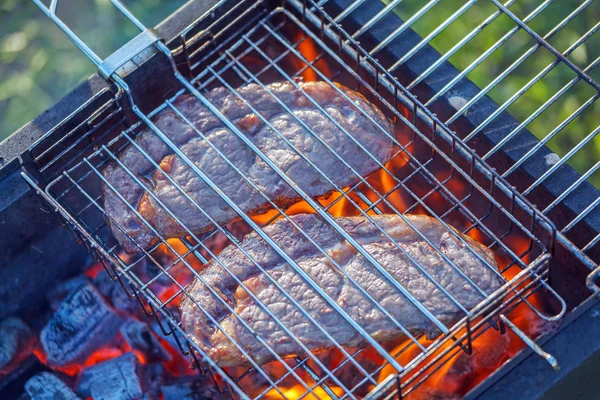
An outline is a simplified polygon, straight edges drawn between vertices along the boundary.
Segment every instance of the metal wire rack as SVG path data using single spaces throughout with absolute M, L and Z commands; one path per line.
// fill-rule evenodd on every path
M 164 334 L 173 334 L 184 351 L 192 356 L 203 373 L 214 373 L 227 391 L 242 397 L 260 398 L 276 393 L 286 398 L 283 390 L 291 382 L 302 387 L 304 395 L 322 393 L 335 398 L 376 397 L 395 389 L 395 395 L 408 395 L 459 351 L 471 352 L 473 341 L 491 327 L 510 327 L 553 365 L 555 361 L 535 345 L 505 317 L 518 304 L 527 304 L 542 320 L 555 321 L 567 310 L 564 302 L 548 283 L 556 235 L 553 224 L 467 146 L 471 137 L 459 137 L 428 108 L 433 98 L 423 104 L 409 91 L 435 71 L 435 67 L 405 87 L 391 73 L 436 36 L 426 37 L 420 45 L 387 69 L 354 40 L 376 26 L 400 1 L 391 2 L 350 36 L 344 22 L 366 2 L 358 0 L 336 13 L 334 1 L 317 3 L 291 0 L 273 5 L 258 1 L 222 2 L 182 33 L 179 41 L 168 47 L 153 37 L 117 0 L 111 1 L 143 31 L 138 41 L 156 46 L 169 59 L 180 88 L 150 114 L 137 108 L 133 90 L 117 73 L 122 61 L 107 63 L 98 58 L 90 57 L 116 84 L 114 89 L 101 92 L 33 146 L 28 157 L 35 170 L 23 174 L 94 254 L 133 297 L 137 297 L 150 315 L 162 315 Z M 248 356 L 251 368 L 223 370 L 182 329 L 176 306 L 184 296 L 193 299 L 185 288 L 191 279 L 203 279 L 197 271 L 208 262 L 221 264 L 218 252 L 226 244 L 242 249 L 240 238 L 251 230 L 257 233 L 302 276 L 302 270 L 262 228 L 280 218 L 289 220 L 294 208 L 283 208 L 254 186 L 257 194 L 264 196 L 275 211 L 260 221 L 246 214 L 152 122 L 165 109 L 175 113 L 184 123 L 190 123 L 176 105 L 181 95 L 193 96 L 221 119 L 223 124 L 294 188 L 304 204 L 346 239 L 385 276 L 384 268 L 337 224 L 334 217 L 341 207 L 345 213 L 363 216 L 385 235 L 385 230 L 372 219 L 374 214 L 393 213 L 406 220 L 405 214 L 423 213 L 435 217 L 450 234 L 471 248 L 450 226 L 474 237 L 494 252 L 501 265 L 497 275 L 504 282 L 501 289 L 493 293 L 482 293 L 483 301 L 475 307 L 464 308 L 464 317 L 450 327 L 436 320 L 423 305 L 399 284 L 397 288 L 436 324 L 442 335 L 426 346 L 407 331 L 410 344 L 393 355 L 338 307 L 337 312 L 372 345 L 369 349 L 351 351 L 332 341 L 341 361 L 331 367 L 323 355 L 306 350 L 307 356 L 284 360 L 275 353 L 277 367 L 259 365 Z M 287 80 L 301 90 L 295 79 L 308 76 L 327 83 L 341 95 L 345 95 L 333 82 L 356 88 L 393 122 L 397 135 L 391 138 L 399 148 L 395 163 L 380 165 L 382 170 L 368 176 L 360 176 L 356 184 L 348 188 L 336 187 L 337 195 L 326 200 L 314 200 L 287 178 L 285 173 L 207 100 L 207 94 L 213 87 L 223 87 L 236 96 L 236 88 L 253 83 L 268 92 L 267 83 Z M 239 216 L 239 221 L 224 225 L 215 224 L 212 232 L 200 236 L 191 231 L 177 241 L 167 237 L 133 255 L 126 255 L 114 241 L 108 222 L 115 226 L 113 217 L 103 209 L 102 185 L 123 198 L 101 173 L 110 162 L 125 167 L 119 157 L 124 148 L 135 146 L 156 169 L 160 165 L 135 140 L 143 131 L 153 131 Z M 422 9 L 369 52 L 379 53 L 433 6 Z M 553 310 L 539 309 L 527 300 L 535 293 L 550 297 Z M 420 351 L 405 364 L 397 361 L 410 345 Z M 311 276 L 302 278 L 329 303 L 328 296 Z M 374 366 L 367 363 L 365 353 L 375 352 L 382 362 Z M 381 383 L 376 378 L 386 366 L 396 372 Z M 138 176 L 124 168 L 149 196 L 153 194 Z M 131 107 L 138 121 L 130 124 L 125 111 Z M 279 326 L 304 346 L 273 314 L 269 314 Z M 55 21 L 56 0 L 45 10 Z M 501 275 L 514 267 L 520 271 L 509 279 Z M 235 160 L 219 155 L 235 170 Z M 349 369 L 357 380 L 343 380 Z M 288 142 L 301 159 L 310 161 Z M 444 257 L 440 249 L 430 243 L 434 252 Z M 183 196 L 186 190 L 171 180 Z M 194 131 L 208 143 L 205 132 Z M 470 133 L 474 138 L 486 125 Z M 153 225 L 137 214 L 151 230 Z M 83 42 L 86 54 L 94 54 Z M 499 12 L 506 12 L 504 6 L 497 4 Z M 202 207 L 186 196 L 201 212 Z M 243 355 L 245 350 L 232 340 Z M 459 10 L 467 11 L 471 1 Z M 127 205 L 134 213 L 137 205 Z M 447 294 L 460 307 L 460 301 Z M 303 311 L 290 296 L 290 302 Z M 483 260 L 486 268 L 496 269 Z M 284 138 L 275 128 L 273 134 Z M 268 341 L 258 337 L 267 348 Z M 88 114 L 82 121 L 75 117 Z M 366 157 L 374 157 L 363 148 Z
M 326 1 L 319 1 L 319 6 L 348 32 L 353 32 L 348 40 L 359 41 L 371 57 L 378 57 L 383 68 L 395 77 L 429 109 L 435 111 L 444 125 L 455 132 L 460 138 L 556 224 L 560 233 L 559 240 L 566 238 L 597 262 L 599 258 L 596 249 L 600 236 L 586 226 L 597 226 L 599 195 L 597 188 L 597 154 L 594 150 L 599 127 L 595 118 L 599 88 L 597 67 L 600 60 L 598 52 L 598 3 L 593 1 L 568 4 L 552 1 L 471 1 L 449 5 L 435 0 L 412 4 L 399 0 L 382 3 L 363 1 Z M 386 51 L 400 49 L 401 58 L 385 58 Z M 407 40 L 416 30 L 423 38 L 415 41 Z M 487 68 L 495 73 L 482 73 Z M 479 87 L 470 83 L 469 79 L 475 81 Z

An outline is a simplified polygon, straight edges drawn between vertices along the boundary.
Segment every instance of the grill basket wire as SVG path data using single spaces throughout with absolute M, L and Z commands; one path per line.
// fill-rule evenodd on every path
M 373 7 L 374 2 L 365 1 L 321 0 L 318 5 L 358 41 L 371 57 L 378 57 L 384 70 L 394 75 L 409 64 L 416 65 L 414 76 L 396 75 L 410 92 L 419 95 L 419 100 L 429 109 L 444 110 L 457 109 L 439 119 L 451 130 L 456 129 L 460 138 L 490 164 L 557 225 L 560 232 L 559 239 L 569 246 L 569 240 L 597 262 L 599 237 L 594 229 L 586 229 L 586 224 L 595 227 L 600 196 L 592 184 L 599 187 L 598 136 L 600 129 L 597 118 L 600 87 L 598 66 L 600 62 L 599 41 L 598 3 L 591 0 L 569 5 L 550 0 L 521 2 L 492 0 L 483 2 L 474 0 L 449 4 L 437 1 L 420 2 L 386 1 L 387 6 Z M 405 46 L 402 57 L 385 59 L 386 49 L 397 47 L 410 29 L 414 29 L 424 38 L 412 47 Z M 519 170 L 530 165 L 542 165 L 545 169 L 533 179 L 524 179 Z M 560 206 L 583 202 L 575 216 L 561 217 Z M 431 46 L 439 51 L 434 62 L 419 66 L 416 60 L 426 52 L 431 55 Z M 465 78 L 475 80 L 481 89 L 467 95 L 461 88 Z M 500 162 L 502 151 L 514 152 L 515 146 L 523 146 L 515 159 L 507 163 Z M 450 78 L 442 75 L 446 61 L 452 62 L 460 71 Z M 523 133 L 529 129 L 540 141 L 523 145 Z M 503 117 L 508 110 L 517 121 L 506 128 Z M 500 140 L 487 143 L 486 137 L 503 128 Z M 557 186 L 556 196 L 544 195 L 545 186 Z M 369 40 L 369 34 L 379 31 L 385 31 L 376 41 Z M 466 129 L 460 120 L 466 118 L 477 122 Z M 490 110 L 487 101 L 490 96 L 499 106 Z M 594 195 L 581 198 L 585 189 Z M 486 69 L 497 71 L 493 74 L 480 73 Z M 444 82 L 430 85 L 423 91 L 426 82 Z M 547 90 L 544 96 L 535 95 L 541 90 Z M 573 166 L 579 175 L 569 174 Z M 547 145 L 558 154 L 548 152 Z M 354 17 L 365 23 L 357 24 Z
M 188 79 L 176 73 L 184 88 L 148 116 L 140 115 L 141 121 L 123 131 L 122 110 L 119 105 L 120 90 L 96 112 L 50 147 L 45 140 L 33 149 L 33 158 L 42 174 L 50 183 L 45 186 L 44 195 L 101 260 L 106 259 L 112 277 L 121 281 L 130 295 L 139 299 L 149 314 L 162 315 L 167 324 L 162 326 L 166 334 L 174 334 L 186 352 L 203 356 L 197 363 L 204 373 L 218 372 L 227 388 L 242 397 L 253 380 L 260 378 L 266 383 L 252 397 L 263 397 L 269 389 L 281 393 L 282 384 L 291 381 L 302 385 L 308 393 L 319 387 L 332 397 L 356 397 L 358 390 L 365 385 L 377 386 L 376 376 L 384 366 L 369 370 L 360 363 L 362 351 L 351 352 L 332 342 L 344 358 L 340 365 L 330 371 L 317 354 L 291 360 L 276 359 L 282 368 L 276 370 L 256 365 L 243 371 L 231 370 L 229 374 L 219 368 L 183 332 L 176 312 L 177 304 L 187 293 L 181 270 L 201 280 L 194 267 L 208 259 L 221 263 L 212 243 L 223 237 L 241 249 L 237 234 L 253 230 L 268 239 L 257 222 L 240 212 L 241 222 L 226 226 L 215 225 L 213 233 L 200 237 L 191 233 L 181 241 L 187 247 L 183 251 L 163 237 L 160 244 L 133 256 L 125 256 L 113 242 L 106 221 L 111 219 L 103 210 L 100 189 L 104 179 L 100 170 L 109 162 L 119 162 L 118 153 L 126 146 L 137 146 L 133 139 L 140 131 L 150 128 L 161 136 L 151 121 L 152 116 L 166 108 L 177 111 L 174 100 L 185 92 L 202 100 L 210 87 L 225 86 L 232 92 L 241 85 L 294 79 L 309 70 L 326 82 L 337 81 L 358 88 L 393 120 L 399 132 L 400 157 L 406 162 L 400 170 L 385 165 L 382 173 L 396 185 L 386 193 L 381 193 L 375 176 L 362 177 L 358 184 L 350 188 L 339 188 L 340 198 L 332 203 L 321 205 L 299 192 L 324 220 L 332 222 L 329 212 L 341 199 L 355 205 L 354 212 L 368 217 L 375 213 L 426 213 L 435 217 L 453 234 L 447 224 L 451 223 L 465 233 L 477 230 L 483 243 L 493 250 L 505 269 L 515 265 L 522 271 L 474 308 L 466 311 L 464 319 L 452 327 L 436 322 L 443 335 L 427 348 L 417 342 L 419 337 L 407 335 L 422 353 L 407 365 L 399 365 L 396 354 L 390 354 L 370 338 L 374 349 L 402 376 L 406 376 L 423 360 L 427 365 L 400 384 L 401 394 L 408 394 L 458 351 L 470 351 L 472 341 L 518 304 L 525 302 L 542 318 L 553 320 L 564 314 L 564 302 L 547 284 L 554 233 L 552 226 L 543 216 L 490 169 L 424 108 L 415 101 L 412 116 L 406 117 L 405 103 L 411 100 L 401 86 L 377 71 L 378 64 L 354 56 L 361 51 L 354 43 L 332 40 L 323 34 L 323 25 L 313 23 L 319 19 L 300 3 L 287 2 L 290 8 L 267 12 L 256 3 L 246 1 L 236 8 L 207 16 L 183 35 L 180 50 L 186 59 Z M 526 301 L 529 296 L 537 291 L 553 294 L 562 308 L 557 315 L 547 316 Z M 349 365 L 363 378 L 353 387 L 347 387 L 336 374 Z M 318 54 L 310 61 L 297 48 L 308 39 L 317 45 Z M 165 280 L 176 286 L 176 291 L 165 298 L 160 290 Z M 406 209 L 399 209 L 387 199 L 400 195 L 406 202 Z M 288 218 L 286 211 L 273 204 L 277 214 L 271 218 Z M 270 46 L 280 50 L 272 59 L 266 50 Z M 306 281 L 317 291 L 321 288 L 307 276 Z M 362 329 L 355 321 L 347 320 L 359 333 Z M 341 395 L 331 390 L 332 383 L 342 391 Z M 524 239 L 527 246 L 521 248 L 515 244 Z M 197 171 L 209 185 L 211 180 Z M 433 356 L 447 342 L 451 344 Z M 111 141 L 101 140 L 116 135 Z

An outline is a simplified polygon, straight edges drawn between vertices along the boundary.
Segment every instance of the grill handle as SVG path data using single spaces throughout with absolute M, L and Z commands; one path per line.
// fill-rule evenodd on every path
M 104 78 L 108 80 L 116 73 L 118 76 L 123 77 L 134 70 L 142 63 L 148 59 L 158 51 L 164 51 L 160 37 L 155 30 L 146 27 L 122 4 L 120 0 L 110 0 L 114 7 L 118 9 L 126 18 L 140 30 L 140 33 L 123 46 L 104 59 L 99 56 L 57 15 L 57 8 L 59 0 L 52 0 L 49 6 L 44 5 L 43 0 L 32 0 L 42 11 L 49 18 L 66 34 L 69 38 L 96 66 L 100 75 Z
M 500 314 L 499 317 L 502 322 L 506 326 L 514 333 L 534 352 L 538 355 L 543 358 L 548 362 L 555 372 L 559 371 L 560 367 L 555 357 L 550 354 L 546 352 L 533 340 L 529 337 L 521 330 L 511 321 L 504 314 Z

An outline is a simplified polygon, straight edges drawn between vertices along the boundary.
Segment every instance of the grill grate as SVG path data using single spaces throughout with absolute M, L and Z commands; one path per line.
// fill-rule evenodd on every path
M 433 0 L 423 4 L 389 0 L 387 7 L 376 2 L 324 0 L 318 3 L 360 43 L 371 56 L 379 57 L 383 68 L 401 78 L 402 84 L 428 108 L 439 113 L 441 121 L 492 166 L 555 223 L 561 234 L 597 262 L 600 258 L 596 247 L 600 239 L 594 227 L 598 225 L 598 169 L 597 136 L 600 129 L 596 119 L 599 89 L 597 68 L 600 58 L 597 53 L 600 24 L 597 20 L 598 3 L 590 1 L 567 5 L 552 1 L 504 2 L 493 0 L 486 2 L 471 1 L 452 5 Z M 383 59 L 388 49 L 404 55 L 399 59 Z M 409 40 L 412 28 L 424 38 L 417 41 Z M 466 78 L 475 81 L 481 88 L 466 84 Z M 523 170 L 530 174 L 524 179 Z
M 148 313 L 164 317 L 164 334 L 173 334 L 186 352 L 202 358 L 195 361 L 203 372 L 220 375 L 224 388 L 242 397 L 263 398 L 275 392 L 286 398 L 283 389 L 290 380 L 318 398 L 321 392 L 333 398 L 360 397 L 363 390 L 375 388 L 370 396 L 377 397 L 396 385 L 403 396 L 410 393 L 460 351 L 471 352 L 471 342 L 491 328 L 509 327 L 528 340 L 505 316 L 520 303 L 529 306 L 539 317 L 549 321 L 558 320 L 565 312 L 565 303 L 548 283 L 555 237 L 575 250 L 566 237 L 557 233 L 544 214 L 563 201 L 596 170 L 585 174 L 541 213 L 505 182 L 512 170 L 499 174 L 485 164 L 528 124 L 516 128 L 481 159 L 467 146 L 511 104 L 504 105 L 471 131 L 458 137 L 449 127 L 493 87 L 485 88 L 445 123 L 432 112 L 432 105 L 445 94 L 441 91 L 422 103 L 390 74 L 409 61 L 476 2 L 468 2 L 411 50 L 384 70 L 386 46 L 392 45 L 415 22 L 424 17 L 438 1 L 431 1 L 369 51 L 381 58 L 377 62 L 354 41 L 377 27 L 401 1 L 394 1 L 386 6 L 360 0 L 344 5 L 333 0 L 319 3 L 326 8 L 315 8 L 314 3 L 289 0 L 276 10 L 256 1 L 224 2 L 184 32 L 178 47 L 171 52 L 162 44 L 156 45 L 173 59 L 180 90 L 148 115 L 134 106 L 139 122 L 127 127 L 122 101 L 135 103 L 133 93 L 121 77 L 113 76 L 117 89 L 97 95 L 76 114 L 89 107 L 97 111 L 73 127 L 58 126 L 33 147 L 30 155 L 37 168 L 37 180 L 24 173 L 25 178 L 38 189 L 99 259 L 108 261 L 107 267 L 131 295 L 139 298 Z M 407 336 L 419 354 L 406 363 L 397 361 L 408 346 L 392 354 L 331 300 L 327 294 L 262 228 L 279 218 L 290 220 L 295 208 L 281 208 L 246 177 L 242 176 L 276 210 L 263 221 L 248 216 L 151 121 L 162 110 L 172 110 L 188 125 L 188 121 L 174 101 L 184 94 L 193 95 L 208 108 L 235 134 L 293 188 L 295 184 L 205 98 L 211 87 L 223 87 L 235 94 L 235 88 L 254 82 L 267 91 L 266 83 L 285 80 L 291 82 L 309 73 L 345 95 L 332 81 L 354 87 L 380 107 L 396 128 L 400 164 L 379 165 L 382 170 L 365 177 L 349 189 L 334 186 L 338 194 L 329 200 L 313 200 L 300 188 L 295 189 L 308 207 L 353 245 L 380 273 L 395 282 L 386 270 L 332 219 L 340 206 L 366 218 L 386 236 L 386 231 L 371 218 L 375 214 L 394 213 L 407 221 L 404 214 L 423 213 L 436 217 L 448 232 L 470 247 L 448 224 L 477 239 L 491 249 L 502 263 L 500 273 L 517 267 L 519 272 L 511 278 L 503 278 L 504 287 L 469 310 L 435 281 L 436 286 L 464 311 L 464 318 L 452 327 L 439 321 L 398 282 L 395 287 L 440 328 L 441 336 L 426 346 L 398 324 L 385 309 L 360 288 Z M 284 360 L 274 353 L 279 369 L 253 364 L 251 368 L 222 370 L 182 331 L 176 308 L 183 296 L 195 301 L 185 289 L 190 276 L 203 280 L 196 268 L 211 259 L 233 274 L 219 259 L 218 250 L 225 241 L 242 250 L 240 236 L 250 231 L 256 232 L 372 346 L 367 350 L 349 351 L 329 336 L 342 361 L 332 368 L 318 355 L 307 351 L 307 357 Z M 134 146 L 158 169 L 157 163 L 133 140 L 145 129 L 151 129 L 213 189 L 239 216 L 241 221 L 223 226 L 215 224 L 212 232 L 201 236 L 190 232 L 178 242 L 163 237 L 158 244 L 133 256 L 124 254 L 112 239 L 100 190 L 103 183 L 124 200 L 123 196 L 102 176 L 102 168 L 109 162 L 121 163 L 118 157 L 125 146 Z M 405 87 L 416 89 L 461 47 L 456 47 Z M 538 308 L 528 300 L 535 292 L 554 297 L 554 314 Z M 376 13 L 356 29 L 353 15 L 374 4 Z M 595 82 L 562 55 L 558 63 L 566 63 L 587 85 Z M 360 377 L 350 385 L 339 375 L 351 365 Z M 385 362 L 374 367 L 365 362 L 365 353 L 376 352 Z M 380 385 L 377 378 L 384 368 L 393 368 L 395 373 Z M 197 209 L 203 210 L 174 180 L 164 175 Z M 569 157 L 554 165 L 536 185 L 555 174 Z M 265 306 L 261 306 L 285 332 L 303 345 Z M 311 161 L 273 128 L 273 134 L 280 137 L 311 165 Z M 309 43 L 316 50 L 310 60 L 301 49 Z M 134 173 L 127 172 L 150 196 L 154 196 Z M 175 288 L 174 292 L 160 291 L 166 279 Z M 572 226 L 583 220 L 591 210 L 571 220 Z M 517 25 L 538 40 L 535 33 L 518 21 Z M 221 154 L 227 163 L 239 173 L 234 161 Z M 288 299 L 310 318 L 289 293 Z M 508 10 L 491 0 L 499 7 L 495 18 Z M 470 251 L 493 269 L 474 249 Z M 322 326 L 314 326 L 325 335 L 329 334 Z M 202 131 L 194 131 L 210 144 Z M 367 157 L 376 158 L 360 145 Z M 230 338 L 243 355 L 245 350 Z M 264 383 L 257 387 L 253 383 L 261 378 Z M 226 308 L 231 307 L 213 291 Z M 327 173 L 312 165 L 325 178 Z M 446 259 L 458 273 L 461 269 Z M 551 50 L 544 41 L 538 46 Z M 137 214 L 136 204 L 128 207 Z M 431 242 L 435 252 L 445 257 Z M 466 283 L 477 287 L 465 276 Z M 268 348 L 266 340 L 257 339 Z M 390 188 L 381 182 L 392 182 Z M 412 226 L 423 239 L 427 238 Z

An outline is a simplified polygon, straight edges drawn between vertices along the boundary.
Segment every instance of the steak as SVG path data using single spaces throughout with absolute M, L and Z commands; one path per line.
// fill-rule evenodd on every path
M 403 337 L 403 331 L 377 307 L 332 263 L 287 220 L 279 220 L 263 229 L 314 281 L 318 282 L 326 294 L 369 334 L 377 341 L 385 341 Z M 184 297 L 181 302 L 182 326 L 200 348 L 220 366 L 248 365 L 248 361 L 226 336 L 224 331 L 258 364 L 267 363 L 275 358 L 197 277 L 188 288 L 189 297 Z M 354 280 L 407 330 L 413 334 L 437 332 L 435 324 L 406 297 L 377 271 L 375 267 L 329 225 L 315 214 L 300 214 L 289 217 Z M 369 221 L 363 217 L 337 217 L 336 222 L 433 315 L 448 328 L 463 317 L 465 313 Z M 301 307 L 341 345 L 350 348 L 360 348 L 368 344 L 360 334 L 301 278 L 257 233 L 253 231 L 240 245 Z M 230 245 L 219 254 L 220 261 L 313 353 L 332 347 L 332 343 L 299 310 L 236 246 Z M 487 295 L 491 294 L 502 285 L 492 252 L 469 237 L 447 229 L 436 220 L 427 216 L 407 215 L 408 220 Z M 485 298 L 471 285 L 406 223 L 398 215 L 381 215 L 372 217 L 380 227 L 467 310 L 471 310 Z M 281 358 L 304 354 L 301 348 L 254 300 L 232 276 L 213 260 L 201 273 L 203 279 Z M 198 306 L 202 308 L 219 323 L 219 330 Z M 469 246 L 464 245 L 455 235 L 461 235 Z M 485 265 L 473 252 L 480 255 L 489 265 Z
M 347 101 L 334 87 L 324 82 L 299 82 L 300 91 L 289 81 L 266 86 L 275 96 L 256 84 L 248 85 L 234 92 L 222 87 L 211 90 L 205 97 L 279 168 L 307 194 L 315 198 L 327 195 L 335 189 L 321 174 L 298 155 L 273 129 L 280 133 L 333 181 L 340 188 L 356 184 L 360 179 L 312 135 L 317 136 L 337 153 L 359 174 L 364 176 L 378 169 L 378 164 L 338 126 L 340 126 L 381 163 L 388 162 L 397 150 L 389 135 L 393 135 L 392 127 L 378 108 L 369 102 L 359 93 L 337 85 L 352 101 Z M 150 130 L 145 130 L 134 141 L 161 167 L 156 169 L 144 154 L 133 146 L 127 146 L 118 158 L 145 186 L 138 185 L 125 169 L 113 161 L 102 171 L 107 183 L 103 185 L 104 205 L 113 234 L 125 250 L 130 253 L 147 248 L 158 242 L 158 235 L 164 238 L 203 233 L 215 227 L 199 206 L 218 224 L 224 224 L 239 218 L 238 214 L 223 201 L 198 175 L 191 167 Z M 155 123 L 168 138 L 244 212 L 250 215 L 260 213 L 271 207 L 268 201 L 233 169 L 219 153 L 223 154 L 269 199 L 279 206 L 285 207 L 299 200 L 299 195 L 266 163 L 213 113 L 193 96 L 181 95 L 173 104 L 193 126 L 168 107 L 156 116 Z M 246 100 L 263 119 L 256 115 L 236 93 Z M 316 101 L 320 108 L 311 103 L 306 94 Z M 185 191 L 185 195 L 172 182 L 167 175 Z M 170 212 L 187 226 L 180 226 Z M 130 207 L 109 186 L 117 190 Z M 314 133 L 309 133 L 303 124 Z

